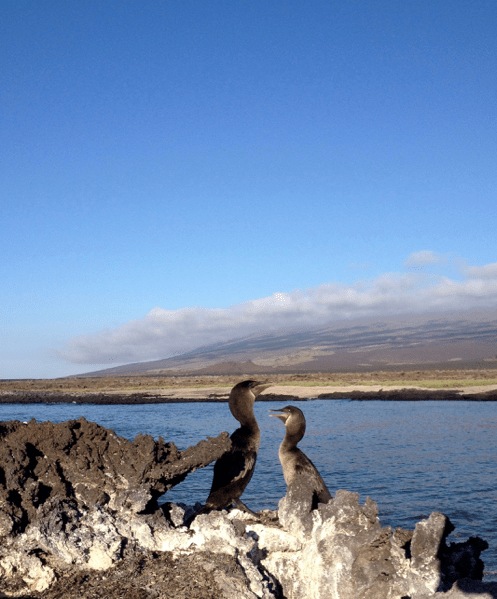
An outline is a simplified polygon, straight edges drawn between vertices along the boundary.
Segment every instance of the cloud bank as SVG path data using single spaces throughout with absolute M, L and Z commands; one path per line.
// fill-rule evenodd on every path
M 327 284 L 303 291 L 298 290 L 288 293 L 279 292 L 265 298 L 251 300 L 225 309 L 186 308 L 178 310 L 167 310 L 157 306 L 142 318 L 131 321 L 116 329 L 106 329 L 91 335 L 83 335 L 71 339 L 63 350 L 57 352 L 57 357 L 74 364 L 102 365 L 127 363 L 166 358 L 207 345 L 280 329 L 317 326 L 332 322 L 368 317 L 381 317 L 428 312 L 448 312 L 469 309 L 495 307 L 497 303 L 497 263 L 480 266 L 460 266 L 461 280 L 453 280 L 442 274 L 427 274 L 416 269 L 420 266 L 447 263 L 447 257 L 427 250 L 411 254 L 403 264 L 417 272 L 385 274 L 371 281 L 362 281 L 353 285 Z

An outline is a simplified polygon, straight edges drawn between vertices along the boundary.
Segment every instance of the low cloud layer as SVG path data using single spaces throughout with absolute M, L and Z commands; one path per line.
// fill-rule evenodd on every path
M 497 263 L 480 266 L 469 266 L 459 259 L 460 280 L 451 279 L 444 275 L 425 272 L 425 267 L 448 264 L 448 257 L 426 250 L 411 254 L 403 264 L 410 272 L 385 274 L 372 281 L 359 282 L 353 285 L 327 284 L 304 291 L 299 290 L 288 293 L 275 293 L 269 297 L 249 301 L 224 309 L 187 308 L 173 311 L 156 307 L 143 317 L 112 330 L 106 329 L 92 335 L 84 335 L 71 339 L 62 351 L 56 352 L 59 358 L 74 364 L 103 365 L 127 363 L 166 358 L 206 345 L 285 328 L 308 327 L 365 317 L 381 317 L 428 312 L 446 312 L 497 306 Z

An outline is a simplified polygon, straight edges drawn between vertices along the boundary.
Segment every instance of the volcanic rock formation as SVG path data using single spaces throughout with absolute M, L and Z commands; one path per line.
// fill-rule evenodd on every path
M 447 517 L 437 512 L 417 524 L 413 532 L 379 525 L 377 505 L 369 498 L 360 506 L 358 493 L 338 490 L 333 500 L 312 510 L 305 488 L 290 485 L 276 512 L 261 511 L 259 521 L 237 510 L 220 511 L 198 516 L 189 530 L 183 525 L 194 507 L 156 504 L 158 497 L 186 477 L 188 473 L 213 461 L 231 447 L 227 432 L 181 452 L 172 444 L 140 435 L 132 442 L 117 436 L 114 432 L 82 418 L 61 424 L 8 422 L 0 424 L 0 596 L 51 599 L 74 597 L 89 599 L 126 597 L 136 599 L 339 599 L 420 599 L 478 597 L 489 599 L 497 597 L 497 584 L 479 582 L 484 568 L 479 554 L 488 544 L 475 537 L 464 543 L 447 545 L 446 538 L 453 528 Z

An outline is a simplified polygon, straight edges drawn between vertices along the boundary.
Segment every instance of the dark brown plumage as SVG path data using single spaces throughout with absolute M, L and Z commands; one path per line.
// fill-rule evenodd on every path
M 316 468 L 309 458 L 297 447 L 298 442 L 304 437 L 306 427 L 306 423 L 304 415 L 300 409 L 293 406 L 287 406 L 279 410 L 271 410 L 280 414 L 270 414 L 270 416 L 279 418 L 285 424 L 286 432 L 284 439 L 279 448 L 279 457 L 283 470 L 285 481 L 288 487 L 297 477 L 306 478 L 306 484 L 310 486 L 310 490 L 313 494 L 313 507 L 317 507 L 317 503 L 327 503 L 332 497 L 323 480 Z
M 231 391 L 229 399 L 229 407 L 232 414 L 241 425 L 230 437 L 232 444 L 231 449 L 217 460 L 214 467 L 214 474 L 211 490 L 204 507 L 187 522 L 187 525 L 199 514 L 222 509 L 234 504 L 239 508 L 253 514 L 243 503 L 240 499 L 254 472 L 260 441 L 260 430 L 253 412 L 253 408 L 256 397 L 263 391 L 272 385 L 251 380 L 247 380 L 237 384 Z

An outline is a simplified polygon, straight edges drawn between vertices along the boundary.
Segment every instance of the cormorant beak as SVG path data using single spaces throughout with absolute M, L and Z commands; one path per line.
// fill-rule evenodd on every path
M 282 411 L 284 410 L 281 409 L 277 410 L 273 409 L 268 410 L 271 412 L 281 412 L 283 413 L 273 414 L 269 414 L 270 417 L 276 417 L 280 419 L 285 425 L 288 418 L 289 418 L 289 414 Z
M 252 392 L 257 396 L 266 389 L 274 385 L 272 384 L 274 383 L 262 383 L 252 387 Z

